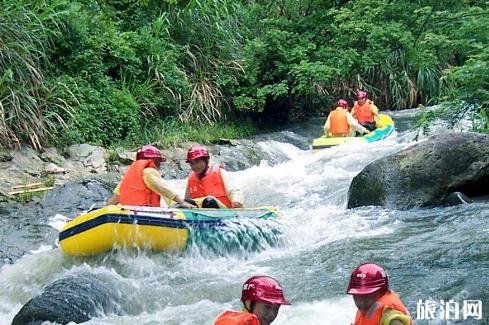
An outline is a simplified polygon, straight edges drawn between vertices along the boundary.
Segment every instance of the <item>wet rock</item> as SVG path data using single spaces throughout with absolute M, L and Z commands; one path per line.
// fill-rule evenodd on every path
M 13 157 L 12 162 L 15 167 L 19 170 L 23 171 L 32 176 L 39 176 L 42 169 L 43 169 L 44 163 L 39 157 L 37 152 L 33 149 L 28 147 L 22 147 L 20 150 L 14 151 L 11 153 Z
M 105 201 L 112 195 L 112 190 L 117 184 L 118 175 L 114 173 L 109 173 L 86 179 L 79 179 L 68 182 L 52 190 L 43 197 L 40 202 L 40 209 L 47 215 L 63 214 L 72 217 L 83 211 L 87 211 L 94 206 L 103 206 Z
M 79 161 L 67 160 L 63 166 L 66 170 L 71 170 L 75 175 L 77 172 L 81 174 L 84 169 L 84 164 Z
M 106 154 L 106 150 L 101 147 L 99 147 L 87 144 L 82 144 L 80 145 L 73 145 L 68 148 L 69 156 L 75 160 L 81 161 L 84 167 L 95 173 L 100 172 L 106 172 L 106 163 L 105 158 Z
M 55 163 L 57 165 L 62 165 L 65 163 L 66 159 L 58 153 L 57 149 L 55 148 L 46 148 L 40 155 L 40 157 L 43 161 Z
M 59 232 L 48 225 L 45 218 L 39 218 L 39 214 L 44 212 L 39 210 L 39 207 L 32 203 L 27 204 L 11 203 L 0 203 L 0 221 L 2 225 L 0 228 L 0 267 L 5 263 L 12 263 L 30 251 L 38 249 L 41 245 L 54 244 Z
M 455 192 L 448 195 L 448 196 L 445 201 L 449 205 L 467 204 L 473 202 L 473 200 L 464 194 L 460 192 Z
M 219 145 L 225 145 L 236 146 L 240 143 L 238 141 L 230 139 L 220 138 L 216 140 L 211 143 Z
M 117 156 L 118 161 L 123 164 L 129 165 L 136 160 L 136 152 L 127 151 L 121 148 L 117 148 L 116 150 Z
M 30 173 L 25 171 L 23 167 L 16 164 L 5 162 L 0 162 L 0 196 L 5 198 L 0 200 L 7 200 L 10 196 L 9 194 L 12 190 L 12 186 L 19 185 L 23 185 L 32 183 L 39 182 L 39 178 L 32 175 L 40 175 L 41 171 L 40 167 L 36 168 L 37 171 L 31 170 Z
M 174 161 L 185 161 L 187 156 L 187 153 L 188 149 L 180 148 L 175 148 L 172 152 L 172 154 L 169 154 L 167 157 Z
M 0 162 L 7 162 L 12 160 L 13 159 L 12 155 L 8 152 L 0 150 Z
M 255 165 L 259 165 L 262 160 L 266 160 L 272 163 L 275 159 L 271 154 L 265 151 L 253 141 L 249 140 L 236 140 L 234 146 L 220 146 L 214 145 L 209 147 L 211 154 L 211 159 L 224 164 L 225 168 L 230 171 L 235 171 L 247 169 Z
M 489 194 L 489 135 L 468 132 L 437 135 L 402 151 L 375 161 L 368 165 L 353 179 L 349 189 L 348 198 L 348 208 L 370 205 L 379 205 L 394 208 L 407 209 L 419 206 L 434 206 L 452 203 L 454 198 L 452 193 L 457 192 L 463 193 L 470 198 Z
M 12 325 L 41 324 L 45 321 L 54 322 L 58 324 L 67 324 L 71 322 L 78 323 L 89 321 L 91 318 L 98 317 L 108 314 L 123 314 L 119 303 L 122 298 L 115 288 L 110 286 L 107 282 L 97 278 L 93 274 L 85 276 L 74 276 L 58 280 L 47 286 L 41 294 L 33 298 L 26 303 L 17 314 L 12 321 Z

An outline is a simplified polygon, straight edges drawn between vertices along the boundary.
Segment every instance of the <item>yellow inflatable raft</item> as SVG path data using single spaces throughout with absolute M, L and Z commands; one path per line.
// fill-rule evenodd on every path
M 322 136 L 318 138 L 314 139 L 311 146 L 313 150 L 323 149 L 342 144 L 347 143 L 368 143 L 378 141 L 383 139 L 391 134 L 394 130 L 394 123 L 391 117 L 387 115 L 383 114 L 379 114 L 379 118 L 381 126 L 368 134 L 358 137 L 338 137 Z
M 214 230 L 224 228 L 231 222 L 238 222 L 246 220 L 259 220 L 274 219 L 278 217 L 278 212 L 276 208 L 270 207 L 247 209 L 184 209 L 129 206 L 106 206 L 106 207 L 83 214 L 68 222 L 59 233 L 59 243 L 64 252 L 69 255 L 92 255 L 102 253 L 116 248 L 125 247 L 169 251 L 182 251 L 188 246 L 190 242 L 198 237 L 201 243 L 211 242 L 216 239 Z

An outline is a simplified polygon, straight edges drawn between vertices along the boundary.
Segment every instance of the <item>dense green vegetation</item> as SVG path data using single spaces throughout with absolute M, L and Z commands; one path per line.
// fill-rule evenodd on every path
M 305 0 L 301 1 L 151 0 L 20 0 L 8 1 L 2 0 L 0 17 L 0 146 L 9 147 L 27 142 L 39 148 L 48 144 L 64 145 L 85 142 L 103 145 L 157 143 L 171 145 L 186 140 L 206 142 L 221 136 L 242 136 L 254 131 L 258 122 L 285 121 L 307 117 L 327 110 L 338 97 L 347 97 L 351 102 L 357 89 L 366 89 L 381 108 L 400 109 L 440 103 L 445 103 L 439 111 L 431 111 L 423 118 L 426 123 L 441 115 L 453 122 L 464 116 L 472 116 L 477 130 L 488 131 L 489 81 L 489 11 L 486 1 L 386 1 L 376 0 L 334 1 Z

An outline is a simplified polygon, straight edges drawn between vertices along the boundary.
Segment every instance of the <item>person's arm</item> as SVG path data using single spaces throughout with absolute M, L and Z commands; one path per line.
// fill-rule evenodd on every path
M 113 194 L 113 196 L 107 200 L 106 205 L 115 205 L 119 203 L 119 195 L 115 194 Z
M 374 116 L 374 120 L 377 128 L 381 126 L 380 124 L 379 111 L 377 106 L 372 102 L 370 105 L 371 110 Z
M 192 199 L 190 193 L 189 185 L 188 184 L 188 179 L 187 182 L 185 193 L 184 199 L 187 200 L 188 200 Z
M 327 119 L 325 123 L 323 128 L 324 130 L 324 135 L 326 135 L 327 136 L 329 132 L 331 126 L 330 125 L 330 118 L 331 114 L 329 114 Z
M 114 190 L 113 193 L 112 197 L 111 197 L 107 200 L 106 205 L 115 205 L 119 203 L 120 195 L 120 183 L 118 183 L 118 184 Z
M 240 189 L 236 184 L 236 183 L 232 178 L 227 171 L 222 168 L 221 169 L 221 175 L 227 195 L 230 200 L 232 203 L 232 207 L 235 208 L 241 208 L 243 207 L 243 203 L 244 201 L 242 193 Z
M 383 311 L 381 320 L 380 324 L 383 325 L 410 325 L 411 323 L 411 318 L 410 316 L 405 314 L 400 311 L 396 310 L 389 306 L 385 306 Z
M 172 189 L 169 186 L 160 176 L 157 170 L 153 168 L 145 168 L 143 171 L 143 179 L 147 187 L 152 191 L 164 197 L 174 201 L 181 205 L 184 208 L 191 208 L 195 206 L 186 202 Z
M 356 118 L 356 114 L 355 107 L 356 106 L 355 104 L 352 108 L 351 113 L 351 115 L 355 118 Z
M 358 122 L 351 114 L 347 112 L 346 115 L 348 125 L 349 123 L 350 128 L 362 134 L 367 133 L 367 134 L 371 132 L 360 124 Z

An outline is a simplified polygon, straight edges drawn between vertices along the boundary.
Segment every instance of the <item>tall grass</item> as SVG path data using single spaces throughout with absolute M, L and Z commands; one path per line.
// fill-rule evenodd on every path
M 0 145 L 4 147 L 15 147 L 24 142 L 28 142 L 36 148 L 41 148 L 56 131 L 60 127 L 64 127 L 63 113 L 70 114 L 71 108 L 62 98 L 56 97 L 57 89 L 60 85 L 47 85 L 44 75 L 43 67 L 48 65 L 47 58 L 47 50 L 50 45 L 50 37 L 56 33 L 57 26 L 53 23 L 62 10 L 54 1 L 51 6 L 35 3 L 30 6 L 23 2 L 9 3 L 3 1 L 0 6 L 0 134 Z
M 212 123 L 221 119 L 228 104 L 223 93 L 223 83 L 230 80 L 221 80 L 222 77 L 233 80 L 233 75 L 242 73 L 243 69 L 238 58 L 241 44 L 240 9 L 239 3 L 225 0 L 216 0 L 204 1 L 194 0 L 189 2 L 184 9 L 176 12 L 171 19 L 173 24 L 168 32 L 175 42 L 186 47 L 183 69 L 189 84 L 190 91 L 180 107 L 179 116 L 182 121 L 199 121 L 207 123 Z
M 221 138 L 231 139 L 242 138 L 253 134 L 258 131 L 252 124 L 247 122 L 235 123 L 230 122 L 218 125 L 216 124 L 206 124 L 195 122 L 183 122 L 177 119 L 169 119 L 160 120 L 155 124 L 149 125 L 144 129 L 140 144 L 155 143 L 161 148 L 165 148 L 174 147 L 186 142 L 197 142 L 203 144 L 207 144 L 212 143 Z M 119 143 L 125 147 L 134 147 L 134 143 Z
M 439 96 L 445 92 L 449 85 L 441 81 L 443 74 L 441 67 L 437 66 L 427 66 L 415 67 L 410 63 L 404 50 L 397 49 L 392 51 L 388 57 L 381 63 L 367 69 L 365 78 L 368 83 L 361 82 L 362 88 L 369 90 L 377 99 L 379 105 L 396 110 L 414 107 L 421 103 L 425 103 L 429 100 L 433 101 L 439 98 Z

